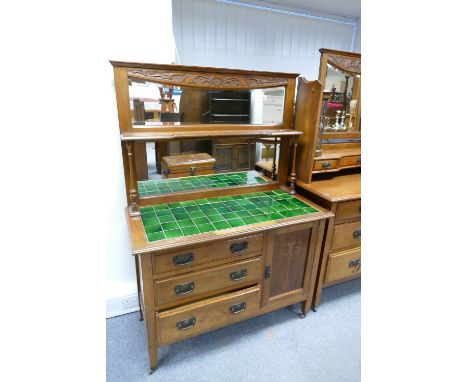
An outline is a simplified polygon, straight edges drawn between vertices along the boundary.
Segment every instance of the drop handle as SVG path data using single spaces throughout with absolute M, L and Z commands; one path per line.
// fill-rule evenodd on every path
M 179 296 L 181 295 L 185 295 L 190 293 L 193 292 L 195 284 L 193 283 L 195 282 L 188 282 L 190 283 L 180 284 L 176 285 L 174 289 L 175 290 L 175 294 Z
M 242 303 L 232 305 L 229 309 L 232 314 L 236 314 L 241 313 L 241 312 L 246 310 L 247 305 L 246 302 L 240 302 Z
M 247 250 L 248 246 L 248 242 L 246 241 L 238 243 L 234 243 L 230 245 L 230 249 L 231 253 L 238 253 Z
M 175 266 L 184 266 L 192 263 L 194 259 L 194 254 L 190 253 L 182 255 L 177 255 L 173 257 L 173 262 Z
M 355 231 L 353 233 L 353 238 L 361 238 L 361 231 L 360 229 Z
M 238 281 L 243 279 L 246 278 L 247 274 L 247 269 L 241 269 L 243 270 L 235 271 L 230 273 L 230 277 L 232 281 Z
M 195 326 L 196 322 L 196 317 L 190 317 L 189 319 L 183 320 L 177 322 L 176 325 L 179 330 L 186 330 L 191 328 Z

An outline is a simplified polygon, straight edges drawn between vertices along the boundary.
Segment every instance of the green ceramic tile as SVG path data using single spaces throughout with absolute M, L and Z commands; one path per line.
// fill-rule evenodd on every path
M 230 219 L 232 220 L 228 220 L 228 224 L 229 223 L 231 227 L 236 227 L 241 226 L 246 224 L 240 219 Z
M 201 218 L 194 218 L 193 220 L 196 225 L 209 223 L 211 222 L 207 219 L 209 218 L 203 217 L 199 217 Z
M 162 226 L 165 231 L 176 229 L 180 228 L 176 222 L 171 222 L 169 223 L 163 223 Z
M 167 215 L 165 216 L 161 216 L 159 217 L 159 221 L 162 223 L 166 223 L 173 222 L 175 221 L 175 217 L 174 219 L 173 215 Z
M 215 228 L 219 230 L 224 229 L 231 228 L 231 226 L 225 221 L 221 221 L 219 222 L 214 222 L 213 225 Z
M 196 211 L 200 211 L 199 207 L 195 206 L 187 206 L 189 207 L 185 207 L 185 209 L 188 213 Z
M 178 223 L 180 227 L 186 227 L 193 226 L 194 224 L 191 219 L 183 219 L 181 220 L 177 220 L 177 224 Z
M 189 227 L 185 227 L 181 228 L 184 235 L 191 235 L 195 234 L 200 233 L 200 230 L 195 226 L 191 226 Z
M 145 226 L 145 229 L 147 233 L 154 233 L 161 232 L 163 228 L 162 227 L 160 224 L 155 225 Z
M 156 213 L 158 217 L 171 215 L 171 210 L 167 209 L 168 210 L 160 210 L 156 212 Z
M 193 218 L 205 217 L 205 214 L 203 212 L 199 211 L 194 211 L 189 213 L 190 217 Z
M 236 212 L 236 214 L 237 216 L 242 218 L 246 217 L 250 217 L 251 215 L 248 211 L 242 210 L 243 211 Z
M 187 213 L 175 213 L 174 216 L 176 220 L 186 219 L 190 218 L 189 214 Z
M 247 224 L 253 224 L 257 223 L 257 221 L 255 217 L 246 217 L 241 219 Z
M 180 229 L 177 229 L 173 230 L 165 231 L 165 234 L 166 238 L 174 238 L 178 237 L 183 236 L 183 232 Z
M 255 216 L 255 218 L 257 221 L 258 222 L 263 222 L 271 220 L 269 216 L 262 215 L 260 216 Z
M 201 225 L 197 225 L 197 228 L 201 231 L 199 232 L 205 233 L 203 232 L 208 232 L 216 230 L 216 227 L 211 224 L 199 224 Z
M 282 219 L 284 217 L 280 214 L 275 212 L 271 213 L 269 215 L 272 220 Z
M 165 239 L 165 236 L 163 232 L 159 232 L 155 233 L 147 233 L 148 242 L 149 241 L 155 241 Z
M 227 220 L 234 219 L 238 218 L 237 217 L 237 215 L 235 213 L 229 212 L 231 213 L 225 213 L 221 215 Z
M 143 219 L 143 224 L 146 226 L 154 225 L 159 224 L 159 222 L 157 218 L 156 217 L 154 218 Z
M 255 216 L 257 215 L 261 215 L 264 213 L 259 209 L 249 209 L 248 211 L 251 215 Z
M 283 211 L 279 213 L 285 217 L 292 217 L 296 215 L 291 211 Z
M 165 204 L 160 204 L 162 205 L 157 205 L 153 206 L 153 209 L 156 211 L 168 209 L 168 206 Z

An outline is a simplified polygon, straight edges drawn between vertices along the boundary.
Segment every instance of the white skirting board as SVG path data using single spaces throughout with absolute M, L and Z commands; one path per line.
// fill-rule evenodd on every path
M 138 297 L 138 293 L 132 294 L 120 297 L 108 299 L 106 302 L 106 318 L 114 317 L 129 313 L 135 312 L 139 310 Z

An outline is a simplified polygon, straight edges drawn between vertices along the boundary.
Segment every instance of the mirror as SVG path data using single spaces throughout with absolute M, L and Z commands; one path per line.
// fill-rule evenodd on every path
M 192 140 L 179 140 L 167 142 L 140 142 L 135 144 L 136 169 L 138 180 L 138 192 L 140 198 L 158 196 L 176 192 L 197 191 L 207 189 L 241 186 L 253 186 L 266 184 L 275 181 L 277 174 L 277 168 L 280 151 L 279 138 L 275 150 L 275 142 L 265 138 L 224 138 L 222 139 Z M 275 176 L 271 175 L 275 170 Z
M 285 87 L 239 90 L 225 90 L 178 86 L 141 81 L 130 79 L 129 84 L 130 108 L 132 116 L 132 123 L 135 128 L 175 126 L 181 126 L 193 124 L 250 124 L 254 125 L 263 124 L 274 125 L 283 123 L 283 117 L 285 94 Z
M 327 63 L 326 76 L 324 85 L 323 100 L 323 104 L 321 118 L 321 131 L 324 133 L 347 133 L 360 132 L 360 74 L 349 73 Z

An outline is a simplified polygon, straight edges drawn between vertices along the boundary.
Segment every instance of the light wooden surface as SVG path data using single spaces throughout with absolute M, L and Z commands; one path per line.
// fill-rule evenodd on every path
M 342 175 L 334 177 L 330 179 L 320 180 L 315 181 L 309 184 L 298 182 L 298 186 L 309 192 L 317 195 L 331 202 L 347 201 L 361 198 L 361 173 L 358 174 Z
M 361 249 L 357 248 L 346 251 L 335 253 L 329 256 L 325 274 L 324 285 L 330 284 L 345 279 L 349 277 L 356 277 L 360 276 L 361 268 L 360 264 L 361 256 Z

